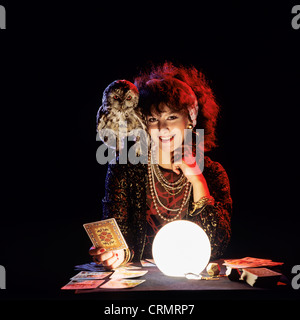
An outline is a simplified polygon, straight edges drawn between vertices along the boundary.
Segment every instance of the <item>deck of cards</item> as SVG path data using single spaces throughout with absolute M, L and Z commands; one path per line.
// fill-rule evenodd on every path
M 264 259 L 249 257 L 244 257 L 246 258 L 238 259 L 232 259 L 224 260 L 223 266 L 224 265 L 228 267 L 237 269 L 248 268 L 260 267 L 265 266 L 269 266 L 269 267 L 281 265 L 284 263 L 282 262 L 275 262 L 269 259 Z
M 128 248 L 127 244 L 123 236 L 115 219 L 111 218 L 112 219 L 108 219 L 90 223 L 87 223 L 83 225 L 91 241 L 95 248 L 104 248 L 108 251 L 124 249 Z

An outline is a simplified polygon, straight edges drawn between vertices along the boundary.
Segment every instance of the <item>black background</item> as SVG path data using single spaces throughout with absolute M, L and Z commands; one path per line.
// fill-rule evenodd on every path
M 7 12 L 7 30 L 0 31 L 1 83 L 1 183 L 0 264 L 5 266 L 7 274 L 7 290 L 1 292 L 1 297 L 12 299 L 64 299 L 64 293 L 59 290 L 74 273 L 72 266 L 90 261 L 88 250 L 91 244 L 81 224 L 100 219 L 106 167 L 98 164 L 95 157 L 98 144 L 96 140 L 95 119 L 105 87 L 114 80 L 124 78 L 132 81 L 138 70 L 152 62 L 172 61 L 193 65 L 205 73 L 222 108 L 218 132 L 219 148 L 209 154 L 212 159 L 222 163 L 230 178 L 234 209 L 232 220 L 233 237 L 225 257 L 255 256 L 285 262 L 284 271 L 291 278 L 291 267 L 299 263 L 299 162 L 298 150 L 299 68 L 300 30 L 294 30 L 291 25 L 291 8 L 298 3 L 286 1 L 254 4 L 235 1 L 208 3 L 174 3 L 170 6 L 150 3 L 73 4 L 63 5 L 59 2 L 14 4 L 2 2 Z

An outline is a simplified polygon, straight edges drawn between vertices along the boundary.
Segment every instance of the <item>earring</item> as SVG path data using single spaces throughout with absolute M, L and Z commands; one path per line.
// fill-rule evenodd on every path
M 190 123 L 187 127 L 187 129 L 193 129 L 193 125 L 191 124 Z

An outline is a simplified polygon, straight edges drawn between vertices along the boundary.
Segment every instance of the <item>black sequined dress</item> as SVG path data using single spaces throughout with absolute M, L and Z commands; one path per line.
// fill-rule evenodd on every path
M 163 225 L 162 221 L 157 219 L 154 226 L 155 214 L 151 201 L 151 197 L 149 192 L 147 168 L 146 164 L 129 164 L 109 164 L 105 184 L 105 196 L 102 201 L 103 207 L 103 219 L 114 217 L 117 221 L 120 228 L 130 248 L 134 253 L 134 260 L 138 261 L 144 258 L 151 257 L 151 245 L 156 231 Z M 201 226 L 208 236 L 211 244 L 212 254 L 211 258 L 216 259 L 221 257 L 229 242 L 231 234 L 231 226 L 232 200 L 230 194 L 230 189 L 229 180 L 226 172 L 220 163 L 212 161 L 209 157 L 205 157 L 203 174 L 206 180 L 211 195 L 215 200 L 215 206 L 207 205 L 198 215 L 196 211 L 191 217 L 189 213 L 192 209 L 192 193 L 189 201 L 180 218 L 192 221 Z M 172 172 L 164 172 L 164 176 L 169 176 L 170 180 L 175 179 Z M 176 199 L 169 199 L 169 203 L 175 200 L 179 204 L 182 198 L 180 193 Z

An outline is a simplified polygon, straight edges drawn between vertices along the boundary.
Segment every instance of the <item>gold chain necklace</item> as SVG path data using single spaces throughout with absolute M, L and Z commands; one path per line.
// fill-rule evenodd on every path
M 164 220 L 168 222 L 170 222 L 177 219 L 180 215 L 183 209 L 183 208 L 187 203 L 190 197 L 191 193 L 192 186 L 189 181 L 188 183 L 187 181 L 183 199 L 181 205 L 179 209 L 176 209 L 168 208 L 162 204 L 160 200 L 156 190 L 153 171 L 151 163 L 151 152 L 150 150 L 148 161 L 148 170 L 149 186 L 151 195 L 157 214 Z M 163 216 L 158 207 L 157 202 L 164 208 L 169 211 L 178 211 L 178 213 L 172 218 L 167 218 Z
M 153 153 L 155 154 L 151 154 L 151 157 L 153 157 L 154 163 L 152 166 L 155 176 L 166 192 L 173 196 L 179 194 L 182 190 L 185 185 L 186 187 L 187 179 L 182 172 L 181 175 L 175 182 L 169 182 L 163 175 L 160 169 L 159 170 L 159 165 L 157 164 L 157 160 L 155 152 Z
M 183 181 L 187 180 L 186 179 L 186 177 L 182 173 L 179 179 L 174 182 L 169 182 L 163 175 L 160 169 L 158 164 L 153 164 L 154 168 L 157 175 L 160 179 L 162 181 L 170 188 L 172 187 L 176 187 L 177 185 L 181 185 Z
M 162 180 L 159 175 L 156 171 L 156 165 L 152 165 L 153 167 L 153 171 L 155 176 L 159 182 L 168 194 L 175 196 L 175 195 L 179 194 L 182 190 L 185 185 L 186 187 L 187 181 L 187 179 L 186 178 L 181 181 L 180 185 L 176 186 L 177 187 L 170 186 L 163 181 Z

